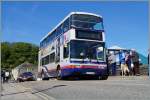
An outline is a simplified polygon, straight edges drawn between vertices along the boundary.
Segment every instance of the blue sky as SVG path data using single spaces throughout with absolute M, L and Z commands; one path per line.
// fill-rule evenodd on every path
M 124 48 L 133 48 L 137 50 L 139 52 L 147 56 L 148 48 L 148 2 L 101 2 L 103 1 L 99 2 L 65 2 L 20 2 L 16 1 L 18 2 L 3 2 L 2 5 L 2 39 L 3 41 L 16 42 L 20 41 L 33 43 L 39 45 L 40 40 L 44 36 L 54 27 L 67 15 L 71 12 L 74 11 L 78 11 L 94 13 L 98 14 L 103 16 L 104 22 L 104 26 L 106 34 L 106 38 L 107 46 L 109 47 L 115 45 L 117 45 Z

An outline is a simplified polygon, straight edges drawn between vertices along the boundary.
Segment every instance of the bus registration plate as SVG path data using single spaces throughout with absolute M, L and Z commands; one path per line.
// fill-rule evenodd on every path
M 96 73 L 94 72 L 86 72 L 86 74 L 94 75 Z

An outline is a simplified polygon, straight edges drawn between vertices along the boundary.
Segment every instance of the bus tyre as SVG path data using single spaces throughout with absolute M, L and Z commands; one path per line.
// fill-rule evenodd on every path
M 42 80 L 44 80 L 44 73 L 42 73 L 41 76 Z
M 106 74 L 105 76 L 101 76 L 101 80 L 107 80 L 108 78 L 108 76 Z
M 61 69 L 57 69 L 57 79 L 59 80 L 63 79 L 61 77 Z
M 49 80 L 49 77 L 45 77 L 44 73 L 43 71 L 41 75 L 43 81 L 44 80 Z

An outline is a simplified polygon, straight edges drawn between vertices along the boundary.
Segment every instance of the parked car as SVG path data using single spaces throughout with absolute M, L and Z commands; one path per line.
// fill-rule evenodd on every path
M 31 72 L 25 72 L 21 74 L 20 74 L 18 78 L 17 79 L 18 82 L 31 81 L 35 81 L 36 80 L 35 75 Z

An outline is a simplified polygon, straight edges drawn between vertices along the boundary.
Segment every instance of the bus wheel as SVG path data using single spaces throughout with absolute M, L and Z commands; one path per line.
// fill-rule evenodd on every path
M 57 78 L 58 80 L 62 79 L 61 74 L 62 73 L 60 68 L 57 68 L 57 72 L 56 70 L 57 74 Z
M 44 71 L 42 71 L 41 76 L 42 80 L 49 80 L 49 77 L 45 77 Z
M 105 76 L 101 76 L 101 78 L 99 79 L 103 80 L 107 80 L 108 78 L 108 76 L 106 74 Z
M 45 77 L 44 78 L 44 73 L 42 71 L 41 77 L 43 81 Z

